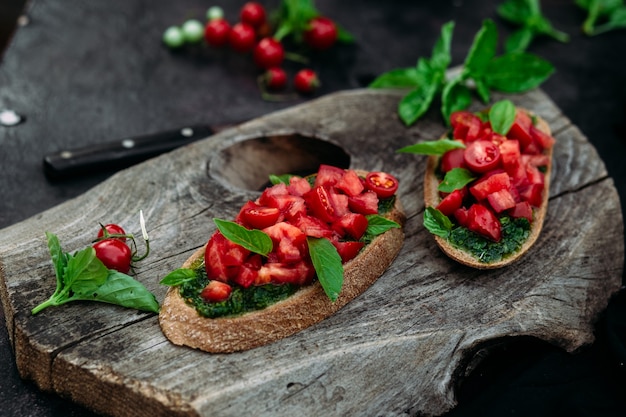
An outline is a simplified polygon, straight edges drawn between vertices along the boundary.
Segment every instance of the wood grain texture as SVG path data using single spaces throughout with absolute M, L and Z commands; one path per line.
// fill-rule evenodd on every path
M 444 130 L 439 114 L 433 112 L 413 127 L 405 128 L 395 115 L 400 92 L 356 90 L 331 95 L 263 117 L 118 173 L 83 195 L 0 232 L 0 292 L 19 372 L 42 388 L 59 393 L 104 414 L 122 416 L 184 415 L 193 416 L 257 414 L 268 415 L 440 414 L 455 406 L 454 390 L 479 348 L 506 337 L 533 336 L 572 351 L 593 340 L 592 324 L 620 285 L 624 258 L 623 224 L 617 192 L 594 148 L 541 91 L 509 98 L 540 115 L 549 122 L 557 140 L 554 152 L 550 204 L 542 235 L 528 254 L 510 269 L 479 271 L 457 264 L 442 253 L 422 224 L 424 159 L 393 151 L 421 140 L 438 138 Z M 66 252 L 80 249 L 91 240 L 98 223 L 114 221 L 139 234 L 138 210 L 145 212 L 153 250 L 149 259 L 138 267 L 137 276 L 161 301 L 167 289 L 157 282 L 205 243 L 213 229 L 212 217 L 231 218 L 245 201 L 257 196 L 244 173 L 235 185 L 219 172 L 232 146 L 247 140 L 274 136 L 315 138 L 338 146 L 349 155 L 351 168 L 390 171 L 402 181 L 399 192 L 408 217 L 404 247 L 390 268 L 369 290 L 326 320 L 291 337 L 243 353 L 214 355 L 173 345 L 162 335 L 155 315 L 94 303 L 80 303 L 45 310 L 34 318 L 29 311 L 54 291 L 54 277 L 43 231 L 56 232 Z M 272 159 L 268 159 L 265 169 L 272 169 Z

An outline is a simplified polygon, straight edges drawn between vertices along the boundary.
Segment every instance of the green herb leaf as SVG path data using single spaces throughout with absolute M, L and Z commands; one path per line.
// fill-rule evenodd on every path
M 416 67 L 411 67 L 409 68 L 398 68 L 382 74 L 369 84 L 368 88 L 406 88 L 419 86 L 421 80 Z
M 587 16 L 582 26 L 583 32 L 588 35 L 592 36 L 613 29 L 611 28 L 605 28 L 598 32 L 596 25 L 598 21 L 608 20 L 610 21 L 612 16 L 617 12 L 617 20 L 619 20 L 619 15 L 622 13 L 619 10 L 624 8 L 623 0 L 576 0 L 577 5 L 587 11 Z
M 270 174 L 269 177 L 270 182 L 274 185 L 282 183 L 288 185 L 290 184 L 290 180 L 294 175 L 289 174 L 279 175 Z
M 455 24 L 451 21 L 444 24 L 442 27 L 439 38 L 436 42 L 432 52 L 430 62 L 432 69 L 443 74 L 451 63 L 451 43 Z
M 535 55 L 527 53 L 508 53 L 491 60 L 485 73 L 484 80 L 489 87 L 496 90 L 509 93 L 521 93 L 536 88 L 553 73 L 554 67 L 547 61 Z
M 363 240 L 370 240 L 377 236 L 382 234 L 391 229 L 396 228 L 400 228 L 400 225 L 396 222 L 385 217 L 377 214 L 373 214 L 371 215 L 367 215 L 366 217 L 368 221 L 368 226 L 365 233 L 366 239 Z
M 442 155 L 451 150 L 461 148 L 465 148 L 465 145 L 459 141 L 447 139 L 441 139 L 433 141 L 425 141 L 399 149 L 397 152 L 404 153 L 409 153 L 425 155 Z
M 186 282 L 192 281 L 197 278 L 196 273 L 193 269 L 185 268 L 180 268 L 171 272 L 163 278 L 160 282 L 161 285 L 174 286 L 178 286 Z
M 310 255 L 314 267 L 319 281 L 326 294 L 331 301 L 336 301 L 340 294 L 343 283 L 343 267 L 341 258 L 333 244 L 328 240 L 324 238 L 317 238 L 307 237 L 307 241 Z
M 462 79 L 459 78 L 449 83 L 444 87 L 442 95 L 442 115 L 447 124 L 449 124 L 450 117 L 453 112 L 465 109 L 470 105 L 472 100 L 471 93 L 468 87 L 462 83 Z
M 435 235 L 439 236 L 443 238 L 448 238 L 449 234 L 452 229 L 452 224 L 449 218 L 441 213 L 440 211 L 432 207 L 427 207 L 424 212 L 424 217 L 423 222 L 426 229 L 431 233 Z
M 520 53 L 525 51 L 528 47 L 534 38 L 534 33 L 531 29 L 527 28 L 523 28 L 513 32 L 508 38 L 505 43 L 505 51 L 508 53 Z
M 108 274 L 108 270 L 104 264 L 96 256 L 94 247 L 87 247 L 69 258 L 64 278 L 64 285 L 70 288 L 73 292 L 80 293 L 93 291 L 105 282 Z
M 549 36 L 558 41 L 563 42 L 569 41 L 569 35 L 563 32 L 556 30 L 548 19 L 543 16 L 540 7 L 539 0 L 507 0 L 498 7 L 497 12 L 503 19 L 515 24 L 521 25 L 521 28 L 513 33 L 506 41 L 505 48 L 505 52 L 521 52 L 525 51 L 536 36 L 543 35 Z
M 464 63 L 464 69 L 472 78 L 480 78 L 487 68 L 490 61 L 495 57 L 498 40 L 498 33 L 494 22 L 490 19 L 486 19 L 483 24 L 480 30 L 476 35 L 471 46 Z
M 272 250 L 273 244 L 271 238 L 265 233 L 259 230 L 249 230 L 242 226 L 234 222 L 218 219 L 214 219 L 214 221 L 220 231 L 228 240 L 245 248 L 246 249 L 259 254 L 265 257 Z
M 130 276 L 114 270 L 108 270 L 108 274 L 104 283 L 91 291 L 84 291 L 78 292 L 71 298 L 74 300 L 83 300 L 104 302 L 130 308 L 146 311 L 155 312 L 159 312 L 159 305 L 152 293 L 146 289 L 144 285 Z
M 462 168 L 454 168 L 447 172 L 442 182 L 438 185 L 438 190 L 442 192 L 449 193 L 462 188 L 475 179 L 476 179 L 469 170 Z
M 410 92 L 402 98 L 398 106 L 398 112 L 401 119 L 407 126 L 411 125 L 426 113 L 438 91 L 438 87 L 432 84 L 430 84 L 423 87 L 418 88 Z
M 495 103 L 490 109 L 489 114 L 489 118 L 493 131 L 504 136 L 508 133 L 515 120 L 516 112 L 516 106 L 509 100 L 502 100 Z
M 52 261 L 55 268 L 56 281 L 57 281 L 56 291 L 60 291 L 63 286 L 63 280 L 64 274 L 67 264 L 68 257 L 66 255 L 62 250 L 58 237 L 52 233 L 48 232 L 45 232 L 47 238 L 47 242 Z

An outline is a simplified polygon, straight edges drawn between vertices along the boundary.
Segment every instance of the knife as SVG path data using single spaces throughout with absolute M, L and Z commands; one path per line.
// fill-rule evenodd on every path
M 195 125 L 138 136 L 132 136 L 113 141 L 85 146 L 79 148 L 62 150 L 44 156 L 43 160 L 44 174 L 51 179 L 64 179 L 79 175 L 93 174 L 104 171 L 112 171 L 125 168 L 150 158 L 188 144 L 194 141 L 208 137 L 232 125 L 216 127 L 201 125 Z

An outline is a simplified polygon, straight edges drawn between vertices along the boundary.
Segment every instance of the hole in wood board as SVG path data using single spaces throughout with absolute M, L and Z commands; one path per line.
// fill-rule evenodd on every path
M 237 143 L 218 152 L 210 162 L 209 167 L 209 175 L 228 187 L 233 187 L 247 190 L 260 191 L 269 185 L 269 174 L 279 175 L 290 174 L 305 176 L 317 172 L 320 164 L 326 164 L 346 168 L 350 167 L 350 156 L 340 147 L 327 141 L 315 138 L 294 134 L 261 137 L 247 140 Z

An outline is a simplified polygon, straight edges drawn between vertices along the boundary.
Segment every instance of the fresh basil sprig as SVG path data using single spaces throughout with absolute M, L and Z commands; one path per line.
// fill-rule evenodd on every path
M 446 79 L 446 71 L 451 61 L 450 47 L 454 25 L 452 21 L 443 25 L 440 37 L 434 47 L 430 58 L 420 58 L 415 68 L 396 69 L 379 76 L 370 84 L 369 88 L 409 88 L 409 92 L 398 103 L 398 113 L 402 121 L 407 125 L 411 125 L 426 113 L 437 96 L 441 94 L 441 112 L 445 121 L 449 124 L 449 117 L 452 112 L 465 109 L 471 104 L 473 91 L 485 103 L 489 103 L 492 90 L 510 93 L 520 93 L 537 87 L 553 73 L 554 67 L 544 59 L 529 53 L 506 53 L 497 57 L 498 33 L 494 22 L 488 19 L 483 22 L 482 27 L 476 35 L 459 74 L 450 80 Z
M 583 9 L 587 11 L 587 16 L 582 26 L 583 32 L 590 36 L 598 35 L 613 30 L 626 28 L 626 7 L 623 0 L 576 0 L 576 4 Z
M 218 219 L 214 219 L 214 221 L 221 233 L 230 241 L 239 245 L 252 252 L 265 256 L 273 249 L 273 243 L 270 236 L 260 230 L 250 230 L 234 222 Z
M 32 314 L 36 314 L 47 307 L 60 305 L 75 301 L 97 301 L 109 303 L 129 308 L 153 312 L 159 312 L 159 305 L 154 295 L 139 282 L 130 276 L 114 270 L 110 270 L 97 258 L 93 247 L 88 247 L 73 254 L 63 252 L 57 236 L 50 232 L 46 232 L 47 241 L 55 272 L 57 284 L 53 295 L 46 301 L 32 309 Z
M 510 35 L 505 44 L 505 52 L 521 52 L 525 51 L 533 40 L 539 36 L 548 36 L 560 42 L 564 43 L 569 41 L 569 35 L 554 28 L 550 21 L 543 14 L 540 7 L 540 0 L 508 0 L 498 6 L 497 12 L 503 19 L 508 21 L 521 27 Z

